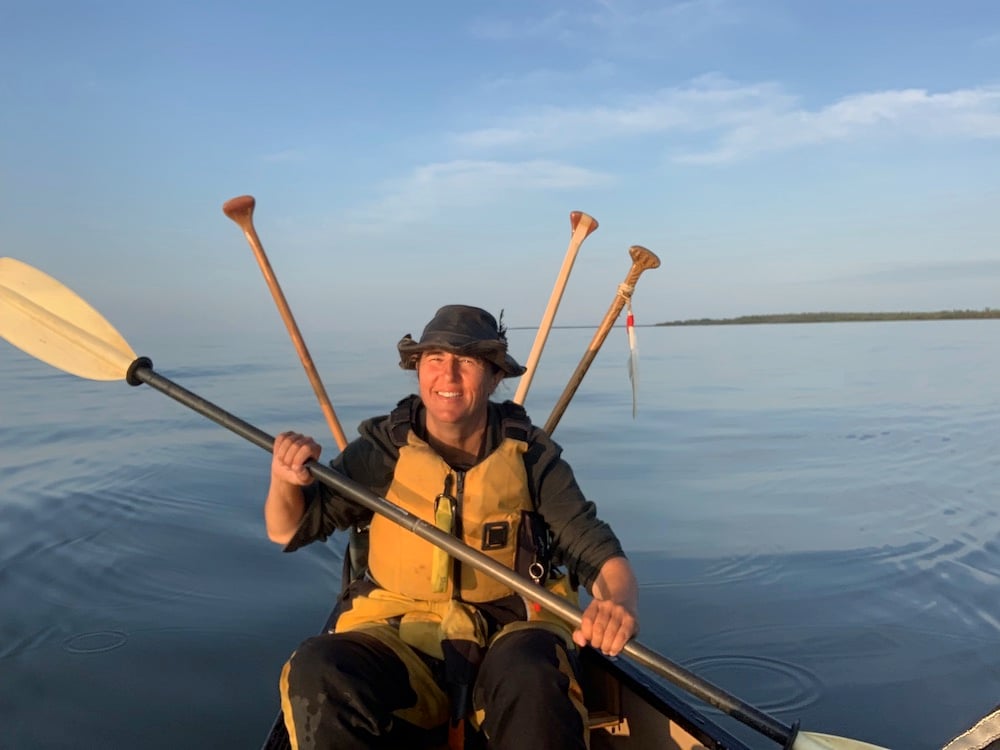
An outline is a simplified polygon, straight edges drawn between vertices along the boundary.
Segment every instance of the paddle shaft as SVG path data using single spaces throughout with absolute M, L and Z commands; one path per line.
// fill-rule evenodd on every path
M 642 246 L 635 245 L 630 248 L 629 252 L 633 262 L 609 309 L 594 335 L 588 348 L 566 386 L 544 426 L 544 430 L 551 435 L 557 425 L 622 310 L 627 299 L 631 297 L 636 282 L 643 271 L 658 267 L 661 263 L 656 255 Z
M 528 599 L 539 603 L 577 628 L 582 622 L 582 612 L 566 600 L 538 585 L 431 524 L 397 506 L 340 473 L 311 460 L 306 466 L 312 475 L 345 498 L 385 517 L 447 552 L 453 557 L 486 573 Z M 627 643 L 623 652 L 636 662 L 786 747 L 790 747 L 796 731 L 633 640 Z M 129 368 L 126 379 L 130 385 L 146 384 L 269 452 L 273 452 L 274 438 L 256 427 L 202 398 L 154 371 L 149 358 L 139 357 Z
M 525 365 L 525 371 L 520 378 L 513 401 L 518 404 L 523 404 L 525 400 L 563 294 L 571 271 L 580 247 L 585 239 L 598 228 L 598 222 L 590 215 L 574 210 L 570 215 L 572 235 L 559 274 L 555 283 L 541 321 L 530 353 Z
M 343 450 L 347 444 L 347 440 L 315 365 L 260 240 L 253 223 L 253 213 L 256 200 L 251 196 L 240 196 L 226 202 L 223 207 L 223 212 L 240 227 L 253 252 L 284 323 L 319 402 L 328 425 L 339 449 Z

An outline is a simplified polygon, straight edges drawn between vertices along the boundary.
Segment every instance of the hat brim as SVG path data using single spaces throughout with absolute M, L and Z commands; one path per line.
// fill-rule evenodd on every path
M 466 344 L 437 342 L 420 343 L 413 340 L 409 333 L 399 341 L 397 347 L 400 357 L 400 368 L 414 370 L 421 353 L 432 350 L 475 356 L 491 363 L 504 373 L 504 378 L 518 377 L 527 370 L 508 354 L 502 344 L 473 340 Z

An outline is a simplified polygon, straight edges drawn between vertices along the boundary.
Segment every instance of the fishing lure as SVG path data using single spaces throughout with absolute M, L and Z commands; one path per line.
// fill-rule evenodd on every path
M 636 418 L 637 410 L 638 366 L 638 353 L 634 323 L 634 316 L 630 298 L 628 304 L 626 323 L 626 329 L 628 338 L 629 350 L 628 370 L 632 388 L 632 414 L 634 420 Z

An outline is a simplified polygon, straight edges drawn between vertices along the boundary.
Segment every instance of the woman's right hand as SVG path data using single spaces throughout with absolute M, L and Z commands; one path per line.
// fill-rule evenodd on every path
M 321 453 L 321 446 L 308 436 L 293 432 L 284 432 L 275 437 L 271 472 L 273 481 L 277 480 L 300 486 L 308 486 L 314 481 L 312 476 L 305 466 L 307 460 L 318 460 Z

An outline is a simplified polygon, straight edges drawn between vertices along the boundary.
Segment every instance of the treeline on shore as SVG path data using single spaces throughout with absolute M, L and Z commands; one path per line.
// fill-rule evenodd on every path
M 731 325 L 754 324 L 809 323 L 927 320 L 1000 319 L 1000 309 L 985 308 L 981 310 L 956 310 L 929 312 L 826 312 L 749 315 L 730 318 L 704 318 L 662 322 L 654 325 L 661 326 Z

